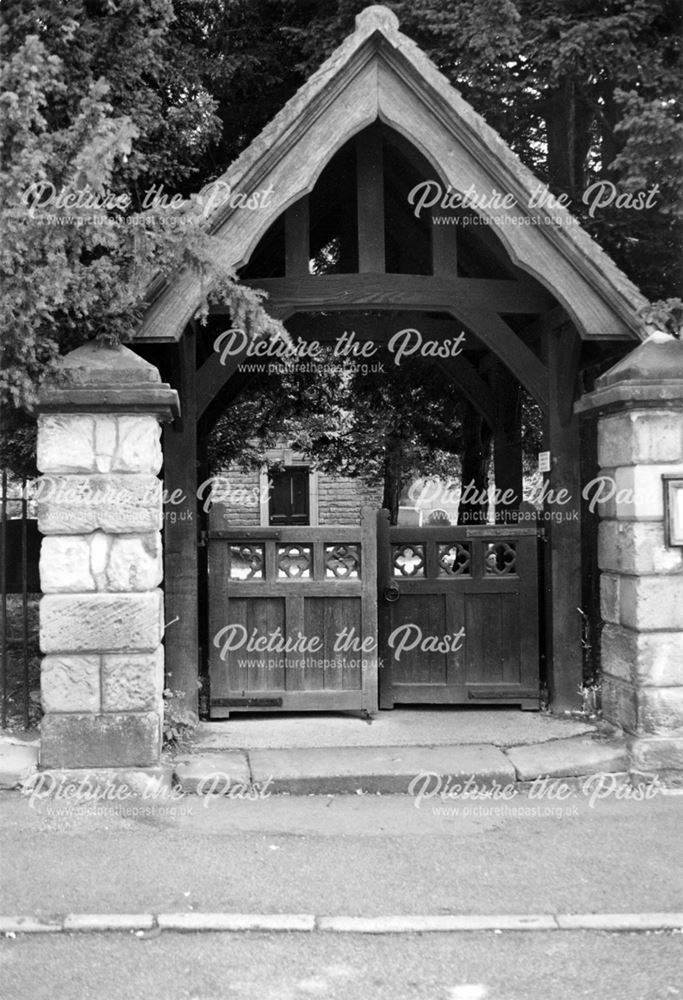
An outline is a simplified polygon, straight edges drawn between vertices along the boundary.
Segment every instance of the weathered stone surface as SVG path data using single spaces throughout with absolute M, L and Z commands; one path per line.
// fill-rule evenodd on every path
M 97 588 L 92 575 L 90 563 L 90 536 L 76 535 L 46 537 L 42 539 L 39 564 L 41 588 L 44 593 L 64 592 L 81 593 L 93 591 Z
M 683 574 L 683 552 L 681 548 L 668 547 L 665 542 L 663 522 L 642 521 L 603 520 L 599 528 L 598 559 L 601 570 L 615 573 L 644 575 L 651 574 Z
M 601 614 L 604 621 L 618 623 L 619 621 L 620 606 L 619 599 L 620 577 L 616 575 L 602 573 L 600 580 L 601 606 Z
M 683 579 L 676 576 L 624 576 L 619 578 L 619 603 L 620 609 L 617 621 L 626 626 L 639 631 L 658 630 L 680 630 L 683 634 Z M 615 621 L 611 617 L 606 620 Z
M 604 674 L 602 681 L 602 689 L 601 693 L 603 717 L 607 721 L 631 733 L 635 733 L 637 729 L 637 710 L 636 693 L 633 686 L 617 678 Z
M 113 472 L 142 473 L 159 473 L 163 460 L 160 441 L 161 429 L 156 416 L 143 414 L 134 416 L 121 415 L 118 419 L 118 440 L 111 467 Z
M 93 386 L 116 387 L 126 385 L 143 386 L 149 383 L 153 385 L 160 383 L 161 377 L 157 368 L 130 349 L 122 345 L 109 345 L 91 341 L 73 350 L 58 360 L 59 376 L 56 383 L 63 386 Z
M 633 739 L 630 744 L 632 768 L 646 772 L 669 771 L 683 771 L 683 737 L 645 737 Z
M 62 714 L 49 713 L 42 718 L 41 730 L 40 766 L 44 769 L 103 767 L 133 767 L 159 764 L 161 747 L 161 730 L 159 714 L 150 712 L 106 715 Z
M 612 502 L 604 505 L 600 515 L 621 519 L 662 520 L 664 511 L 662 478 L 663 474 L 683 474 L 683 464 L 679 460 L 678 464 L 657 464 L 615 468 L 614 475 L 616 491 L 613 501 L 614 514 L 610 513 Z
M 151 414 L 119 415 L 104 413 L 42 415 L 39 419 L 38 446 L 38 467 L 41 472 L 73 474 L 91 472 L 103 474 L 113 472 L 157 474 L 162 464 L 160 437 L 161 431 L 157 417 Z
M 637 697 L 639 731 L 655 735 L 677 735 L 683 737 L 683 687 L 659 688 L 649 688 L 645 687 L 640 690 Z
M 217 795 L 229 796 L 232 790 L 233 794 L 245 793 L 251 782 L 249 766 L 245 754 L 238 751 L 221 753 L 197 754 L 176 761 L 174 771 L 176 778 L 184 792 L 188 794 Z
M 102 658 L 102 708 L 104 712 L 153 710 L 161 712 L 164 677 L 164 664 L 163 647 L 160 646 L 153 654 L 105 654 Z
M 670 410 L 644 409 L 604 416 L 598 423 L 598 461 L 600 466 L 622 466 L 668 462 L 679 462 L 683 453 L 683 412 Z
M 20 742 L 11 738 L 1 738 L 0 743 L 0 789 L 14 789 L 30 778 L 36 770 L 38 755 L 38 749 L 36 745 Z
M 683 685 L 683 635 L 679 632 L 660 632 L 640 633 L 623 626 L 609 623 L 604 626 L 601 639 L 602 647 L 601 657 L 603 670 L 609 674 L 638 684 L 656 686 L 670 686 Z
M 105 571 L 106 589 L 112 591 L 143 591 L 153 589 L 161 583 L 163 576 L 163 568 L 161 534 L 157 532 L 138 536 L 115 536 L 112 540 Z
M 89 712 L 96 713 L 100 711 L 100 657 L 96 655 L 84 656 L 64 656 L 52 655 L 43 658 L 41 665 L 41 704 L 44 712 Z
M 48 595 L 42 598 L 40 605 L 40 643 L 43 653 L 87 652 L 154 651 L 159 645 L 163 634 L 162 595 L 158 589 L 150 592 L 135 594 Z
M 508 749 L 506 753 L 515 768 L 518 780 L 532 780 L 538 777 L 568 777 L 588 775 L 603 772 L 620 772 L 628 769 L 628 757 L 625 745 L 622 741 L 609 742 L 583 737 L 562 740 L 558 740 L 533 746 L 521 746 Z
M 162 482 L 153 475 L 71 476 L 54 475 L 42 478 L 37 488 L 37 513 L 39 530 L 46 535 L 88 534 L 99 529 L 112 534 L 158 531 L 162 525 Z
M 37 452 L 37 466 L 42 473 L 83 473 L 96 471 L 94 439 L 94 428 L 95 416 L 90 414 L 40 415 L 38 421 Z
M 27 795 L 32 795 L 35 801 L 49 800 L 57 797 L 74 804 L 91 801 L 98 796 L 101 802 L 124 802 L 131 798 L 142 799 L 147 803 L 177 801 L 182 795 L 172 786 L 172 769 L 166 765 L 153 765 L 142 768 L 115 768 L 97 767 L 90 768 L 42 769 L 23 782 L 22 791 Z

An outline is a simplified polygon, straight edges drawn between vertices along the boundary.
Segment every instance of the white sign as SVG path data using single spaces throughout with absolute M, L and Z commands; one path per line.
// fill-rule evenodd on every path
M 550 451 L 545 451 L 538 454 L 538 468 L 539 472 L 550 472 Z

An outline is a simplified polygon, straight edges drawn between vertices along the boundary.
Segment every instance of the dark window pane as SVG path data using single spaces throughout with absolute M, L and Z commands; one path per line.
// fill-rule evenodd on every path
M 309 523 L 309 468 L 297 467 L 292 467 L 277 471 L 273 470 L 269 473 L 271 485 L 269 508 L 269 524 L 274 525 L 280 524 L 305 525 Z

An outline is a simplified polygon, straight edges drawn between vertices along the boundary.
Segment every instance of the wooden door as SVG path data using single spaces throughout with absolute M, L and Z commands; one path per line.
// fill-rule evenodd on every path
M 209 597 L 211 716 L 217 719 L 239 711 L 359 710 L 373 712 L 377 710 L 376 511 L 367 509 L 362 514 L 360 526 L 295 526 L 216 529 L 209 531 Z
M 380 654 L 380 707 L 390 708 L 397 703 L 516 703 L 525 708 L 539 708 L 538 600 L 537 593 L 537 544 L 535 528 L 504 527 L 389 527 L 387 512 L 382 512 L 378 524 L 378 558 Z

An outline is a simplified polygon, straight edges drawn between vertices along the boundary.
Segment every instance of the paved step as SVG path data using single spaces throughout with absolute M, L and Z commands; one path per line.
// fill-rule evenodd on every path
M 546 776 L 553 778 L 586 776 L 598 773 L 620 773 L 629 771 L 629 761 L 627 749 L 623 741 L 617 740 L 608 741 L 586 737 L 555 740 L 535 746 L 522 746 L 506 749 L 505 753 L 515 769 L 517 780 L 527 781 Z
M 266 784 L 273 793 L 308 794 L 346 794 L 358 792 L 393 794 L 407 793 L 426 782 L 432 791 L 447 778 L 453 783 L 463 782 L 472 777 L 480 789 L 507 785 L 515 782 L 515 769 L 501 750 L 491 745 L 481 744 L 468 746 L 438 747 L 355 747 L 310 749 L 254 750 L 248 753 L 253 781 L 257 784 Z

